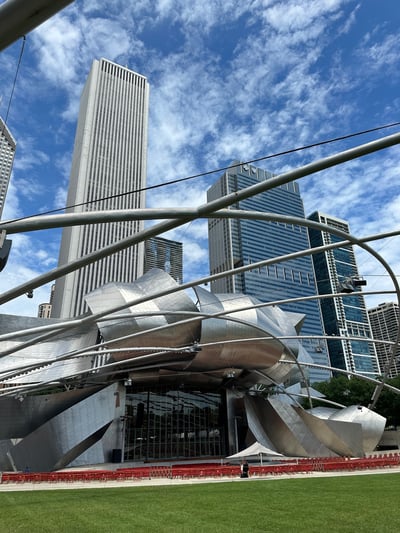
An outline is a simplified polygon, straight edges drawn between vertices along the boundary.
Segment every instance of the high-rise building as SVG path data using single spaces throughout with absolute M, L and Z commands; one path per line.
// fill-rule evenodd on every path
M 16 147 L 16 143 L 9 129 L 3 120 L 0 117 L 0 219 L 1 219 L 12 170 Z
M 352 246 L 348 245 L 326 250 L 313 255 L 314 266 L 319 294 L 335 294 L 347 292 L 347 296 L 322 299 L 321 306 L 326 335 L 340 337 L 328 340 L 328 347 L 332 366 L 348 371 L 375 378 L 379 373 L 379 366 L 373 342 L 366 340 L 372 336 L 365 303 L 360 287 L 364 282 L 359 275 L 355 254 Z M 338 218 L 318 212 L 314 212 L 307 218 L 349 234 L 350 230 L 347 222 Z M 343 241 L 343 237 L 338 236 L 326 231 L 321 231 L 309 229 L 311 246 L 315 247 Z
M 43 303 L 38 305 L 38 317 L 41 318 L 49 318 L 51 317 L 51 313 L 52 307 L 50 303 Z
M 281 256 L 309 248 L 309 241 L 307 227 L 288 223 L 234 218 L 236 219 L 209 219 L 209 254 L 211 275 L 256 262 Z M 242 293 L 253 296 L 263 302 L 269 302 L 295 298 L 310 297 L 317 295 L 316 285 L 311 256 L 305 256 L 250 270 L 240 274 L 222 278 L 211 283 L 211 292 L 224 293 Z M 300 194 L 298 184 L 294 182 L 271 189 L 234 204 L 234 209 L 265 212 L 305 218 L 303 203 Z M 306 315 L 301 329 L 302 343 L 315 364 L 329 366 L 329 359 L 325 342 L 320 308 L 318 300 L 311 299 L 279 305 L 283 310 Z M 208 201 L 213 200 L 271 178 L 273 174 L 254 166 L 235 162 L 207 192 Z M 323 381 L 330 378 L 331 372 L 311 367 L 309 374 L 311 382 Z
M 158 268 L 163 270 L 172 276 L 177 282 L 181 284 L 183 280 L 183 248 L 182 243 L 159 237 L 154 237 L 145 241 L 144 272 L 145 273 L 154 268 Z
M 77 212 L 109 209 L 132 209 L 144 207 L 145 196 L 147 135 L 149 86 L 145 77 L 105 59 L 94 61 L 82 94 L 74 150 L 67 203 L 69 212 Z M 65 318 L 79 315 L 86 311 L 84 296 L 96 288 L 110 281 L 131 282 L 143 274 L 144 248 L 143 243 L 121 251 L 71 273 L 57 280 L 55 289 L 52 316 Z M 143 221 L 125 221 L 113 223 L 77 226 L 63 229 L 59 260 L 60 266 L 136 233 L 143 228 Z
M 387 342 L 396 342 L 399 325 L 399 307 L 397 303 L 393 302 L 389 302 L 380 304 L 376 307 L 368 309 L 368 313 L 373 337 L 376 340 L 383 340 L 387 343 L 375 343 L 375 346 L 380 366 L 382 372 L 386 371 L 386 368 L 392 353 L 393 346 Z M 398 348 L 393 363 L 388 370 L 387 374 L 390 379 L 400 375 L 400 348 Z
M 51 318 L 52 312 L 52 308 L 54 293 L 55 287 L 54 283 L 51 287 L 50 301 L 48 302 L 43 303 L 39 304 L 38 309 L 38 318 Z

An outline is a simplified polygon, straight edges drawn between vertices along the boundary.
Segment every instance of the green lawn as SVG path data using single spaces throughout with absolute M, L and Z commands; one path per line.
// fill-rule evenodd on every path
M 269 480 L 241 480 L 230 482 L 190 485 L 97 489 L 8 492 L 0 492 L 0 533 L 29 532 L 53 533 L 64 532 L 75 533 L 164 532 L 247 533 L 251 532 L 320 533 L 344 532 L 355 533 L 369 532 L 392 533 L 400 531 L 400 473 L 337 477 L 279 479 Z

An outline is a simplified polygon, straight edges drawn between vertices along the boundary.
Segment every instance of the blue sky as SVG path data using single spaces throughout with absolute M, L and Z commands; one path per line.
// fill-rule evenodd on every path
M 148 186 L 230 165 L 233 159 L 250 160 L 292 148 L 399 121 L 400 95 L 400 13 L 397 0 L 285 0 L 256 0 L 248 2 L 237 0 L 141 0 L 133 3 L 122 0 L 78 0 L 28 35 L 7 122 L 18 144 L 13 174 L 2 219 L 29 216 L 65 205 L 80 94 L 93 59 L 105 57 L 145 75 L 151 85 L 148 160 Z M 359 237 L 396 229 L 400 221 L 400 149 L 395 147 L 303 179 L 300 184 L 307 215 L 316 209 L 350 221 L 352 233 Z M 60 231 L 47 231 L 14 236 L 10 260 L 0 276 L 1 293 L 57 266 Z M 207 223 L 201 220 L 165 235 L 184 243 L 184 268 L 186 281 L 208 274 Z M 204 202 L 207 189 L 220 175 L 216 174 L 148 192 L 147 207 L 194 206 Z M 258 165 L 277 173 L 398 130 L 391 129 L 269 160 Z M 4 119 L 8 107 L 21 46 L 20 40 L 0 53 L 1 115 Z M 383 268 L 365 254 L 358 254 L 359 272 L 367 278 L 369 290 L 392 289 Z M 3 313 L 37 315 L 37 305 L 49 299 L 49 286 L 36 290 L 32 301 L 23 296 L 1 307 Z M 398 238 L 375 242 L 374 247 L 388 260 L 395 272 L 400 274 L 400 251 Z M 368 300 L 373 305 L 394 297 L 387 296 Z

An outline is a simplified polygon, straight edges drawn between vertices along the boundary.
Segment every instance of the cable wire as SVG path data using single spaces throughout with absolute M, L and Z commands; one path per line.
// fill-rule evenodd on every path
M 22 44 L 20 52 L 18 61 L 15 75 L 9 100 L 7 109 L 5 117 L 4 123 L 7 124 L 7 122 L 10 110 L 12 100 L 16 85 L 18 75 L 21 63 L 26 41 L 26 37 L 24 35 L 23 37 Z
M 157 184 L 101 198 L 42 212 L 2 222 L 14 222 L 31 218 L 38 216 L 51 214 L 79 207 L 126 196 L 160 188 L 166 186 L 184 182 L 190 180 L 211 175 L 217 173 L 221 173 L 238 166 L 238 164 L 231 165 L 203 172 Z M 283 151 L 242 162 L 239 163 L 245 165 L 264 161 L 281 156 L 336 142 L 352 138 L 374 132 L 390 128 L 400 125 L 400 121 L 384 125 L 329 139 Z M 0 228 L 2 224 L 0 221 Z

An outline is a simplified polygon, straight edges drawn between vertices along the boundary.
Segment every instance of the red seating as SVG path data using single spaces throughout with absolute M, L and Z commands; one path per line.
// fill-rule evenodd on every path
M 0 483 L 12 483 L 69 482 L 84 481 L 135 480 L 157 478 L 173 478 L 178 479 L 216 477 L 240 477 L 240 465 L 235 465 L 212 463 L 196 463 L 170 466 L 143 466 L 136 468 L 120 468 L 116 470 L 80 470 L 56 472 L 37 472 L 33 473 L 11 472 L 3 472 L 0 478 Z M 263 465 L 251 465 L 250 472 L 251 476 L 277 475 L 318 471 L 344 471 L 373 469 L 400 465 L 400 452 L 392 453 L 352 459 L 340 457 L 304 458 L 286 460 L 281 464 L 271 463 Z

